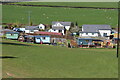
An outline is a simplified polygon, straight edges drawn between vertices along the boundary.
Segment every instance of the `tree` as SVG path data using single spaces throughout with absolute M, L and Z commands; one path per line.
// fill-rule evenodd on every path
M 78 25 L 76 21 L 75 26 L 73 23 L 71 26 L 70 31 L 71 33 L 76 32 L 77 32 L 81 29 L 76 25 Z
M 78 25 L 77 21 L 75 25 L 78 26 Z
M 33 24 L 32 20 L 30 23 L 30 26 L 34 25 Z

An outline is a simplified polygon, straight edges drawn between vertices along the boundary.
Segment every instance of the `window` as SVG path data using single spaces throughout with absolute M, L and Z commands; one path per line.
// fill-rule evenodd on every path
M 94 33 L 91 34 L 94 35 Z
M 12 36 L 15 34 L 10 34 Z
M 88 35 L 88 33 L 85 34 Z
M 63 30 L 59 30 L 59 33 L 63 32 L 61 31 Z
M 41 37 L 45 40 L 47 38 L 45 37 Z
M 39 39 L 41 38 L 36 38 Z
M 106 35 L 107 37 L 107 33 L 103 33 L 104 38 Z

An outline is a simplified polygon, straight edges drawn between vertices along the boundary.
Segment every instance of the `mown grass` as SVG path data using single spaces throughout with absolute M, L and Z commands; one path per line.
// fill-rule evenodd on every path
M 21 44 L 32 45 L 30 46 L 19 45 L 7 44 L 4 43 L 15 43 L 19 44 L 22 42 L 16 42 L 9 40 L 3 40 L 4 44 L 2 45 L 3 47 L 2 52 L 3 50 L 3 56 L 9 56 L 18 57 L 16 58 L 2 59 L 3 63 L 3 77 L 8 78 L 6 77 L 28 78 L 117 78 L 118 76 L 118 60 L 116 57 L 116 49 L 84 49 L 76 48 L 70 49 L 65 47 L 53 46 L 46 45 L 32 44 L 23 43 Z M 12 76 L 8 75 L 7 74 L 7 73 L 12 74 Z
M 84 24 L 107 24 L 112 26 L 113 27 L 117 27 L 118 25 L 118 10 L 115 10 L 111 9 L 113 10 L 101 9 L 83 9 L 79 8 L 81 9 L 73 8 L 61 8 L 53 7 L 55 8 L 47 7 L 33 7 L 29 6 L 29 8 L 27 5 L 27 7 L 11 5 L 3 5 L 3 23 L 17 23 L 15 22 L 21 23 L 25 23 L 27 26 L 28 22 L 28 13 L 30 10 L 31 14 L 31 20 L 33 23 L 34 24 L 41 24 L 39 23 L 47 24 L 51 24 L 52 21 L 66 21 L 75 22 L 73 23 L 77 22 L 79 26 L 83 25 Z M 61 6 L 62 4 L 65 5 L 71 5 L 69 4 L 75 5 L 80 3 L 60 3 Z M 29 3 L 32 4 L 48 4 L 46 3 Z M 55 4 L 53 5 L 57 4 L 58 5 L 59 3 L 52 3 L 52 5 Z M 80 4 L 86 6 L 87 6 L 88 2 L 87 4 Z M 106 4 L 102 4 L 101 6 L 105 5 Z M 91 4 L 89 3 L 91 6 L 92 4 L 91 2 Z M 98 4 L 97 2 L 96 6 Z M 112 3 L 111 4 L 112 6 Z

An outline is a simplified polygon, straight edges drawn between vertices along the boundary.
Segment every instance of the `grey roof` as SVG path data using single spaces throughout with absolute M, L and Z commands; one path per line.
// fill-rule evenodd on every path
M 62 27 L 54 27 L 51 29 L 60 30 L 64 30 L 66 28 Z
M 110 25 L 84 25 L 82 26 L 83 32 L 99 32 L 99 30 L 111 30 L 111 29 Z
M 26 26 L 25 29 L 28 30 L 39 30 L 39 26 Z
M 57 23 L 59 23 L 65 26 L 70 26 L 71 24 L 71 22 L 67 22 L 57 21 L 53 21 L 52 24 L 53 25 Z
M 35 37 L 32 35 L 25 35 L 27 36 L 23 36 L 26 37 Z
M 83 31 L 85 32 L 80 31 L 79 33 L 100 33 L 98 32 L 87 32 Z
M 19 32 L 6 32 L 6 34 L 19 34 Z

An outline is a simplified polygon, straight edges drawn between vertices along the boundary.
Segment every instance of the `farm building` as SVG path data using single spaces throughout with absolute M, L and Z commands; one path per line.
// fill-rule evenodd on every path
M 64 36 L 66 34 L 66 30 L 69 30 L 72 24 L 71 22 L 52 22 L 52 29 L 49 30 L 49 32 L 53 32 L 62 33 Z
M 25 37 L 24 35 L 24 40 L 25 42 L 34 43 L 34 36 L 32 35 L 26 35 Z
M 40 43 L 43 44 L 41 43 L 46 44 L 50 44 L 50 36 L 46 36 L 36 35 L 35 37 L 34 35 L 35 43 Z
M 20 32 L 24 32 L 25 30 L 25 28 L 13 28 L 14 31 Z
M 19 32 L 6 32 L 5 36 L 6 36 L 7 39 L 18 39 L 19 35 Z
M 25 29 L 25 33 L 34 33 L 35 31 L 39 31 L 39 26 L 26 26 Z
M 112 31 L 111 27 L 109 26 L 111 25 L 83 25 L 82 27 L 82 31 L 79 32 L 79 36 L 82 37 L 105 37 L 110 36 L 110 35 Z
M 103 41 L 99 39 L 89 38 L 78 38 L 77 40 L 77 44 L 80 46 L 81 45 L 89 46 L 87 45 L 96 46 L 101 46 L 101 42 L 103 42 Z
M 40 24 L 38 25 L 40 30 L 45 30 L 46 26 L 44 24 Z

